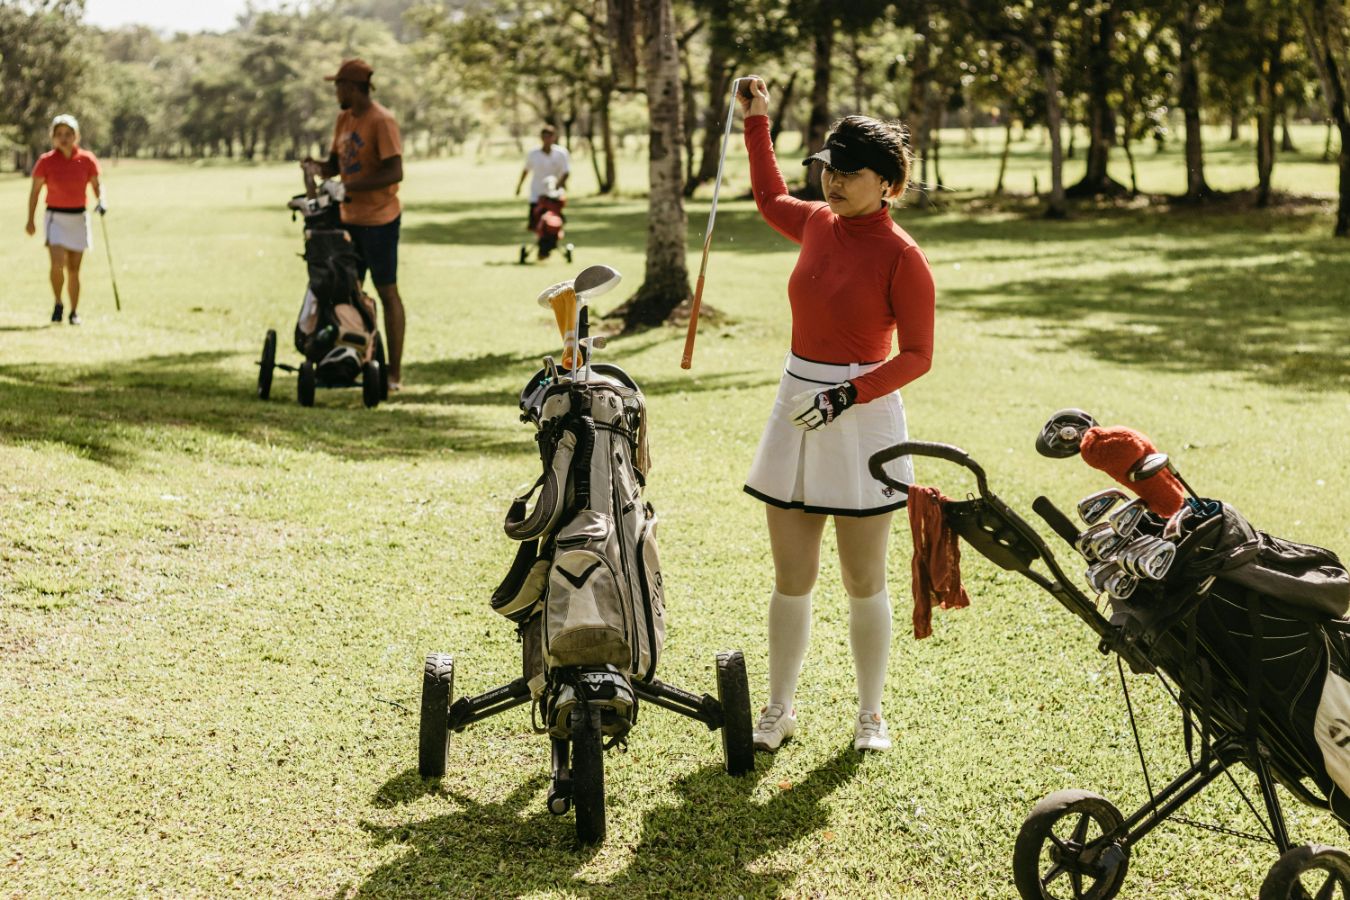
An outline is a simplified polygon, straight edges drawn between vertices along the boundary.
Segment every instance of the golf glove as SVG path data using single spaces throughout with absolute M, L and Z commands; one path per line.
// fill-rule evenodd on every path
M 101 215 L 105 215 L 107 211 L 107 207 L 105 201 L 100 197 L 95 207 L 95 211 Z
M 793 397 L 793 410 L 791 416 L 794 426 L 804 430 L 815 430 L 831 423 L 845 410 L 856 402 L 857 389 L 851 382 L 845 382 L 821 391 L 807 391 Z

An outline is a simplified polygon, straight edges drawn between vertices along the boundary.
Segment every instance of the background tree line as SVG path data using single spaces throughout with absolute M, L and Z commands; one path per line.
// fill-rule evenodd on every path
M 731 79 L 754 70 L 768 80 L 774 100 L 774 135 L 796 130 L 805 145 L 820 145 L 833 118 L 853 112 L 904 119 L 919 158 L 917 203 L 940 189 L 943 129 L 997 125 L 1004 130 L 1006 160 L 1015 125 L 1045 128 L 1051 184 L 1042 201 L 1046 215 L 1064 216 L 1075 199 L 1137 193 L 1133 159 L 1141 142 L 1183 149 L 1188 188 L 1176 201 L 1203 203 L 1215 196 L 1206 181 L 1204 124 L 1227 123 L 1230 139 L 1251 135 L 1253 148 L 1253 203 L 1270 204 L 1272 175 L 1280 150 L 1291 150 L 1290 118 L 1323 120 L 1328 126 L 1324 157 L 1339 165 L 1341 198 L 1335 234 L 1350 234 L 1349 0 L 764 0 L 322 0 L 278 9 L 249 9 L 227 33 L 162 36 L 142 27 L 103 31 L 83 24 L 83 0 L 9 0 L 0 6 L 0 139 L 12 146 L 15 165 L 25 168 L 46 145 L 46 125 L 58 110 L 80 116 L 88 146 L 111 156 L 293 158 L 325 150 L 334 114 L 331 87 L 321 79 L 344 56 L 361 55 L 375 65 L 377 98 L 398 113 L 412 155 L 451 152 L 469 140 L 520 139 L 544 120 L 557 124 L 571 148 L 587 150 L 602 194 L 619 188 L 617 157 L 630 136 L 649 148 L 652 215 L 648 277 L 629 324 L 662 320 L 688 294 L 683 255 L 684 199 L 714 176 Z M 1080 154 L 1087 165 L 1081 181 L 1065 184 L 1064 161 Z M 667 260 L 660 272 L 650 271 L 652 256 Z

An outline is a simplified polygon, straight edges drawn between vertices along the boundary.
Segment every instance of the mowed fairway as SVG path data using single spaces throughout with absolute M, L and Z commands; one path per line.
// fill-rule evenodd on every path
M 304 283 L 300 230 L 283 207 L 300 182 L 296 168 L 128 162 L 108 168 L 110 234 L 124 311 L 115 313 L 100 234 L 85 264 L 84 327 L 50 326 L 44 249 L 21 232 L 26 181 L 0 179 L 10 230 L 0 255 L 0 711 L 0 892 L 5 896 L 535 897 L 768 896 L 1013 897 L 1010 861 L 1017 829 L 1036 800 L 1061 787 L 1097 790 L 1129 813 L 1146 798 L 1113 660 L 1099 654 L 1090 631 L 1032 585 L 965 552 L 970 609 L 937 614 L 931 640 L 910 637 L 909 528 L 898 518 L 890 573 L 897 633 L 886 698 L 895 751 L 861 759 L 851 750 L 854 697 L 845 598 L 828 538 L 795 740 L 743 780 L 723 774 L 719 736 L 660 709 L 645 708 L 626 752 L 606 755 L 610 836 L 598 850 L 577 850 L 571 821 L 545 812 L 548 745 L 522 708 L 453 735 L 447 777 L 425 782 L 416 775 L 417 701 L 425 653 L 455 653 L 457 694 L 487 690 L 519 672 L 513 628 L 487 605 L 515 550 L 500 524 L 513 490 L 538 475 L 533 431 L 518 421 L 518 391 L 559 341 L 536 292 L 595 261 L 619 268 L 626 282 L 599 307 L 608 310 L 641 281 L 645 235 L 642 159 L 629 157 L 619 199 L 593 198 L 589 161 L 580 158 L 568 230 L 577 264 L 515 265 L 525 202 L 512 196 L 516 159 L 410 162 L 399 279 L 409 315 L 404 393 L 368 412 L 356 391 L 322 391 L 313 410 L 295 404 L 293 378 L 278 372 L 270 403 L 254 399 L 255 364 L 266 328 L 277 328 L 285 362 Z M 974 211 L 949 201 L 936 213 L 897 213 L 929 254 L 940 290 L 935 368 L 904 394 L 914 437 L 960 444 L 986 465 L 994 489 L 1025 514 L 1041 492 L 1065 507 L 1108 482 L 1079 461 L 1038 458 L 1032 440 L 1049 413 L 1069 405 L 1148 432 L 1201 492 L 1231 501 L 1269 532 L 1350 553 L 1350 244 L 1330 239 L 1331 210 L 1314 202 L 1269 211 L 1113 209 L 1050 224 L 1019 205 Z M 767 684 L 763 617 L 772 574 L 761 506 L 740 491 L 790 336 L 784 289 L 797 249 L 761 223 L 749 201 L 732 198 L 721 207 L 705 300 L 732 320 L 701 332 L 692 372 L 678 369 L 683 332 L 655 331 L 614 341 L 599 357 L 623 365 L 648 393 L 669 631 L 660 677 L 695 692 L 712 691 L 715 651 L 744 648 L 757 706 Z M 1252 897 L 1275 855 L 1272 847 L 1168 823 L 1136 847 L 1122 897 Z M 1178 716 L 1155 683 L 1131 678 L 1155 787 L 1185 766 Z M 1186 812 L 1229 829 L 1260 830 L 1230 785 L 1218 782 Z M 943 178 L 959 188 L 991 188 L 994 161 L 960 153 L 953 133 Z M 1310 157 L 1275 170 L 1284 190 L 1331 193 L 1335 171 Z M 1290 799 L 1288 811 L 1297 842 L 1348 843 L 1338 825 Z M 1147 190 L 1178 190 L 1178 158 L 1140 152 Z M 1250 156 L 1215 152 L 1215 182 L 1229 188 L 1251 183 Z M 944 462 L 922 461 L 918 477 L 957 496 L 974 486 Z M 708 195 L 690 204 L 690 267 L 695 268 Z M 726 198 L 744 194 L 744 151 L 732 147 Z M 1016 159 L 1019 192 L 1043 157 L 1028 143 Z

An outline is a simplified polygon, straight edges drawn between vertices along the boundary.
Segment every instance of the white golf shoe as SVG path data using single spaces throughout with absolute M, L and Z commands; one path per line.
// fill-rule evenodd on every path
M 756 750 L 774 753 L 782 744 L 795 733 L 796 727 L 795 710 L 788 711 L 780 704 L 769 704 L 763 708 L 753 732 L 753 745 Z
M 891 749 L 892 744 L 884 721 L 878 713 L 864 712 L 859 715 L 855 728 L 854 748 L 858 751 L 884 752 Z

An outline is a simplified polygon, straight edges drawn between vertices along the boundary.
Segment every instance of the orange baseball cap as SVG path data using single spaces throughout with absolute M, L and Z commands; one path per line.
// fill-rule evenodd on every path
M 324 80 L 331 81 L 341 80 L 356 83 L 365 83 L 369 82 L 374 71 L 372 67 L 362 59 L 355 58 L 342 61 L 336 74 L 324 76 Z

